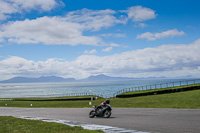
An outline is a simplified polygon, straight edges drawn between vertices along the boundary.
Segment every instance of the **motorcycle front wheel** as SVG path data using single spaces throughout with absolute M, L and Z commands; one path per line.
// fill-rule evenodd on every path
M 91 112 L 90 110 L 89 116 L 90 118 L 94 118 L 95 116 L 95 111 L 93 109 Z
M 106 110 L 104 114 L 104 118 L 109 118 L 111 115 L 111 111 Z

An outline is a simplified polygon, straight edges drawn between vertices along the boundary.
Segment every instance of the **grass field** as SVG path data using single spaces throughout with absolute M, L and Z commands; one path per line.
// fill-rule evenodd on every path
M 173 90 L 180 89 L 188 87 L 193 87 L 200 86 L 200 84 L 194 84 L 190 85 L 180 86 L 167 88 L 157 89 L 153 89 L 138 91 L 136 91 L 126 92 L 118 95 L 123 95 L 136 94 L 145 93 L 158 91 L 169 90 Z
M 200 90 L 192 90 L 194 91 L 190 91 L 174 93 L 158 95 L 144 96 L 140 97 L 128 98 L 116 98 L 112 99 L 112 106 L 117 107 L 125 107 L 144 108 L 181 108 L 196 109 L 200 109 Z
M 113 107 L 118 107 L 139 108 L 183 108 L 200 109 L 200 90 L 192 90 L 194 91 L 190 91 L 174 93 L 158 95 L 147 96 L 128 98 L 110 98 L 112 108 Z M 87 100 L 79 101 L 0 101 L 0 106 L 3 107 L 21 107 L 40 108 L 45 108 L 49 107 L 58 108 L 90 108 L 94 105 L 98 105 L 106 99 L 100 98 L 98 98 L 98 100 L 91 101 Z M 89 105 L 89 102 L 92 102 L 92 105 Z
M 28 120 L 17 118 L 16 118 L 9 116 L 0 116 L 0 133 L 103 133 L 103 131 L 99 130 L 86 130 L 81 127 L 71 127 L 67 125 L 51 122 L 44 122 L 36 120 Z

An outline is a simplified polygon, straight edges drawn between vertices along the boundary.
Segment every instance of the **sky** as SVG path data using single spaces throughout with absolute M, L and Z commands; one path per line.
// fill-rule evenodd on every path
M 155 77 L 164 77 L 173 78 L 190 76 L 196 78 L 200 78 L 200 1 L 196 0 L 101 0 L 47 0 L 43 1 L 39 0 L 0 0 L 0 80 L 4 80 L 16 77 L 28 77 L 57 76 L 67 78 L 83 79 L 93 75 L 103 74 L 114 77 L 132 77 L 136 78 Z

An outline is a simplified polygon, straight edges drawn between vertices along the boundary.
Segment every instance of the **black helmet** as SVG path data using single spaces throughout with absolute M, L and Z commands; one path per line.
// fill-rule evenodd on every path
M 106 104 L 110 104 L 110 100 L 106 100 Z

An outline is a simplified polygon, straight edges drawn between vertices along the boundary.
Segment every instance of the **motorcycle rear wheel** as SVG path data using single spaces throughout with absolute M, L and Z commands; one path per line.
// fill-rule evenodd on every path
M 90 118 L 94 118 L 95 116 L 95 111 L 93 109 L 91 112 L 90 110 L 89 116 Z

